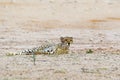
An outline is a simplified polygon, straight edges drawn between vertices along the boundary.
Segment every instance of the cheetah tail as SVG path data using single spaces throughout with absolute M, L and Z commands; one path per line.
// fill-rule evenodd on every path
M 23 55 L 21 53 L 9 52 L 5 55 L 8 56 L 12 56 L 19 55 Z

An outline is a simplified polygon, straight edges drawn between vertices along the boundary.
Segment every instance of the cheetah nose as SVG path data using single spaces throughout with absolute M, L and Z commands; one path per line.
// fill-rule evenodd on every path
M 70 45 L 70 43 L 67 44 Z

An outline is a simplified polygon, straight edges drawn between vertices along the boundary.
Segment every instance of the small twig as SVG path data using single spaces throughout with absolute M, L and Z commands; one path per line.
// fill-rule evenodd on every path
M 35 65 L 36 58 L 35 53 L 33 51 L 33 60 L 35 66 L 36 64 Z

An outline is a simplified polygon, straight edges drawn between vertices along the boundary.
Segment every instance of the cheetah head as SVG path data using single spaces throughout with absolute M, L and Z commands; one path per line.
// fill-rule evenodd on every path
M 73 44 L 73 37 L 60 37 L 61 42 L 69 45 L 69 47 L 72 42 Z

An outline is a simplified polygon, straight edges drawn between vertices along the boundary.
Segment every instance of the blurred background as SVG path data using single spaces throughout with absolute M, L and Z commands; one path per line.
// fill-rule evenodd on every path
M 118 30 L 120 25 L 120 0 L 0 0 L 0 27 L 4 26 L 15 27 L 19 27 L 25 29 L 34 29 L 39 30 L 43 28 L 59 28 L 57 27 L 64 28 L 75 28 L 84 29 L 88 28 L 93 29 L 101 29 L 114 30 L 114 29 Z

